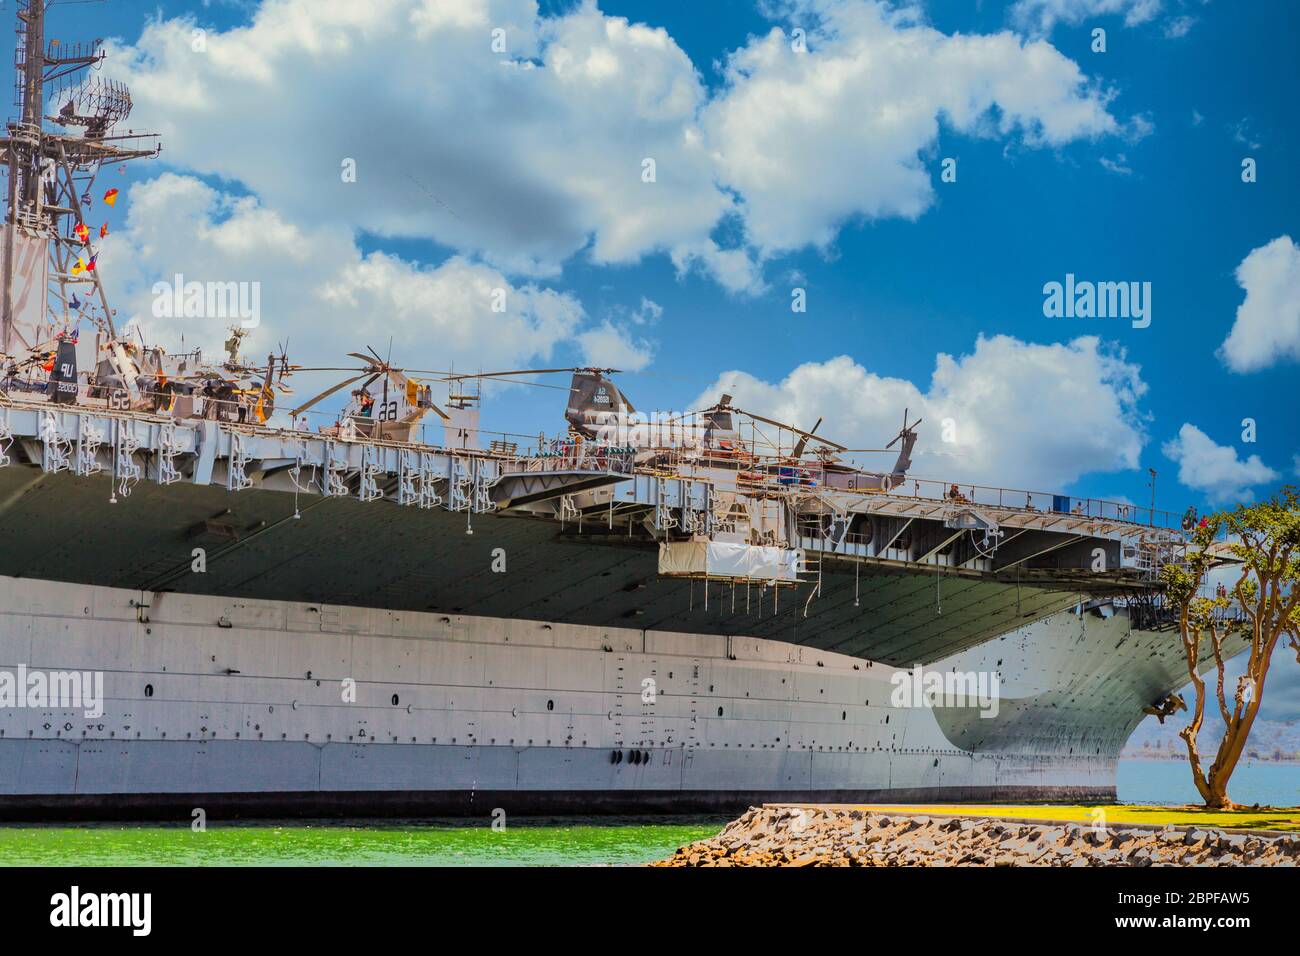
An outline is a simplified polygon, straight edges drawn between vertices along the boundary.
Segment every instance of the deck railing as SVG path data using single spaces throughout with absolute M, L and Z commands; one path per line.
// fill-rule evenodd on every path
M 1131 503 L 1103 499 L 963 483 L 946 482 L 941 480 L 909 477 L 889 492 L 894 496 L 949 501 L 1024 511 L 1095 518 L 1101 520 L 1118 521 L 1170 530 L 1181 530 L 1181 517 L 1167 511 L 1142 507 Z
M 827 484 L 828 470 L 823 462 L 806 460 L 796 464 L 781 458 L 739 452 L 733 456 L 739 485 L 745 490 L 783 494 L 832 492 L 853 495 L 873 495 L 929 501 L 965 503 L 1018 511 L 1077 516 L 1174 531 L 1191 529 L 1186 517 L 1121 501 L 914 477 L 908 477 L 887 492 L 833 487 Z M 505 471 L 597 470 L 630 475 L 638 453 L 646 449 L 618 448 L 591 441 L 578 442 L 534 436 L 537 443 L 514 455 L 507 454 L 504 443 L 524 436 L 479 429 L 481 437 L 496 436 L 497 448 L 464 450 L 468 454 L 490 457 L 506 462 Z M 656 470 L 688 472 L 700 463 L 696 452 L 669 450 L 656 466 Z M 59 405 L 58 411 L 76 413 L 91 412 L 119 417 L 169 418 L 166 412 L 142 413 L 102 407 L 95 405 Z M 296 423 L 278 427 L 267 424 L 226 422 L 222 425 L 317 438 L 321 435 Z M 439 450 L 438 444 L 428 442 L 424 426 L 419 427 L 420 437 L 403 443 L 388 439 L 359 439 L 376 444 Z M 0 405 L 27 404 L 17 395 L 0 396 Z M 727 458 L 724 452 L 710 449 L 705 455 L 714 462 Z

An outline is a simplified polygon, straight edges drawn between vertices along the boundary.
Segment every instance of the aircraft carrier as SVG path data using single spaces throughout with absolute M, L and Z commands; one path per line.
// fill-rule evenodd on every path
M 1112 799 L 1117 756 L 1136 724 L 1187 680 L 1177 639 L 1161 622 L 1156 571 L 1186 546 L 1165 516 L 1119 503 L 923 481 L 908 475 L 917 431 L 905 414 L 890 472 L 860 470 L 831 439 L 733 407 L 729 396 L 664 441 L 637 421 L 610 370 L 574 369 L 561 435 L 525 446 L 481 435 L 469 375 L 449 376 L 446 408 L 433 403 L 428 379 L 361 353 L 359 373 L 318 398 L 365 378 L 331 426 L 313 429 L 273 408 L 295 370 L 284 355 L 253 367 L 239 357 L 240 329 L 221 363 L 141 345 L 116 330 L 83 212 L 100 168 L 153 154 L 150 138 L 112 132 L 131 104 L 120 86 L 60 79 L 103 58 L 99 49 L 46 46 L 43 0 L 19 0 L 18 119 L 0 144 L 10 179 L 4 231 L 4 375 L 0 404 L 0 699 L 0 815 L 8 819 L 213 814 L 455 814 L 727 810 L 759 801 Z M 99 705 L 3 697 L 5 674 L 102 679 Z M 898 703 L 915 667 L 990 688 L 979 700 Z M 428 415 L 442 420 L 439 441 L 416 440 Z
M 694 477 L 651 474 L 597 448 L 538 458 L 386 441 L 344 441 L 285 430 L 10 401 L 0 406 L 0 595 L 0 669 L 104 674 L 103 714 L 88 719 L 80 707 L 0 708 L 0 808 L 7 814 L 107 815 L 204 809 L 248 813 L 464 813 L 723 809 L 763 800 L 1103 799 L 1113 797 L 1118 753 L 1147 708 L 1187 681 L 1177 642 L 1167 629 L 1135 627 L 1132 615 L 1150 588 L 1151 528 L 1116 519 L 894 493 L 737 489 L 735 471 L 701 469 Z M 727 542 L 717 511 L 720 499 L 757 511 L 772 504 L 791 539 L 739 548 L 769 561 L 756 575 L 683 568 L 670 549 Z M 930 671 L 997 675 L 997 714 L 975 706 L 894 706 L 895 673 L 919 664 Z M 994 554 L 982 552 L 975 516 L 1003 534 Z M 800 562 L 787 582 L 772 552 L 794 551 Z

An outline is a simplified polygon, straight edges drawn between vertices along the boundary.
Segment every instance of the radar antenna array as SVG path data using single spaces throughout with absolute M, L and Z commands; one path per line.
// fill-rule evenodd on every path
M 46 42 L 46 14 L 54 0 L 17 0 L 16 87 L 15 104 L 20 110 L 19 119 L 9 121 L 0 142 L 0 167 L 8 176 L 1 254 L 5 292 L 0 300 L 0 352 L 14 357 L 48 347 L 59 333 L 72 331 L 84 317 L 94 324 L 103 343 L 118 338 L 99 268 L 75 267 L 91 250 L 85 212 L 100 169 L 156 155 L 161 149 L 156 135 L 115 129 L 132 111 L 131 91 L 118 81 L 83 74 L 103 61 L 102 40 L 65 44 L 54 38 Z M 30 296 L 44 281 L 45 299 L 25 308 L 15 300 Z M 41 244 L 48 244 L 48 266 L 36 251 Z

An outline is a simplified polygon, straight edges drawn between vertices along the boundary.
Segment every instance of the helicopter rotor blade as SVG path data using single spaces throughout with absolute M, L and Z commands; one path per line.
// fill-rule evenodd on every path
M 447 381 L 480 378 L 495 378 L 508 377 L 520 375 L 570 373 L 584 371 L 593 371 L 610 374 L 619 372 L 615 369 L 560 368 L 548 368 L 544 369 L 526 369 L 481 373 L 447 374 Z
M 741 414 L 758 421 L 791 431 L 808 439 L 814 439 L 818 442 L 837 451 L 843 451 L 845 446 L 783 422 L 765 417 L 737 407 L 732 406 L 730 410 Z
M 291 412 L 291 417 L 295 418 L 301 413 L 345 387 L 363 378 L 364 373 L 342 381 L 314 397 Z
M 809 439 L 806 437 L 801 437 L 792 450 L 792 455 L 796 458 L 801 457 L 805 449 Z M 819 417 L 817 421 L 810 430 L 810 434 L 815 433 L 818 427 L 822 424 L 823 418 Z
M 921 423 L 924 419 L 920 418 L 909 426 L 907 422 L 908 413 L 908 409 L 905 408 L 903 427 L 897 435 L 885 446 L 885 450 L 891 449 L 899 441 L 909 432 L 914 431 Z

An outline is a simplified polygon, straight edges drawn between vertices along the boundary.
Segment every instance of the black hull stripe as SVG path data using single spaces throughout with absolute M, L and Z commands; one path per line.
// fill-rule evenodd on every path
M 559 816 L 733 814 L 763 803 L 876 803 L 1115 802 L 1115 788 L 1053 787 L 984 787 L 974 786 L 884 790 L 766 791 L 573 790 L 499 791 L 379 791 L 108 794 L 64 794 L 0 795 L 0 822 L 189 820 L 194 808 L 203 808 L 209 821 L 286 818 L 453 817 L 457 818 L 490 817 L 494 809 L 501 808 L 510 816 Z

